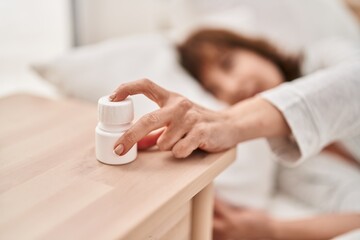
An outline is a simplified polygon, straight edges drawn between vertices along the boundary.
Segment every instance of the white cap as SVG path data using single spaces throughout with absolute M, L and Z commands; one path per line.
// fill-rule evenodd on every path
M 100 122 L 104 124 L 108 124 L 112 125 L 123 124 L 131 123 L 133 121 L 134 117 L 133 103 L 131 98 L 129 97 L 128 96 L 125 100 L 118 102 L 114 102 L 110 101 L 109 96 L 103 96 L 105 97 L 101 97 L 98 101 L 98 117 Z

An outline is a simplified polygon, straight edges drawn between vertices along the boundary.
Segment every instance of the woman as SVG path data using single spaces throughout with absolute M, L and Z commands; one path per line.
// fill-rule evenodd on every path
M 327 145 L 341 139 L 360 136 L 360 122 L 355 120 L 360 117 L 359 96 L 360 83 L 356 75 L 360 73 L 360 61 L 355 59 L 299 79 L 290 84 L 280 84 L 300 77 L 300 58 L 288 57 L 279 53 L 267 43 L 262 41 L 247 39 L 225 31 L 204 31 L 194 35 L 180 47 L 183 58 L 183 65 L 210 91 L 218 98 L 233 105 L 224 111 L 216 112 L 205 109 L 191 102 L 178 94 L 167 91 L 148 80 L 143 80 L 121 85 L 111 97 L 113 101 L 121 100 L 130 95 L 142 93 L 157 103 L 160 109 L 143 117 L 125 134 L 118 140 L 115 151 L 119 154 L 125 154 L 135 142 L 140 141 L 139 145 L 145 147 L 157 144 L 161 150 L 171 150 L 175 157 L 185 157 L 198 148 L 211 152 L 217 152 L 234 146 L 239 142 L 260 137 L 267 138 L 273 151 L 283 161 L 289 163 L 298 162 L 321 151 Z M 215 218 L 214 223 L 215 237 L 219 239 L 327 239 L 360 226 L 360 214 L 339 214 L 325 215 L 304 220 L 283 222 L 272 218 L 261 212 L 235 208 L 217 199 L 215 206 Z M 165 126 L 165 130 L 144 138 L 149 132 Z M 332 110 L 325 106 L 333 100 Z M 347 154 L 347 152 L 335 150 L 341 154 Z M 340 85 L 339 77 L 344 81 Z M 347 108 L 343 107 L 346 102 Z
M 181 62 L 185 69 L 208 90 L 219 99 L 224 101 L 231 105 L 281 84 L 286 81 L 291 81 L 304 74 L 302 70 L 304 55 L 291 55 L 278 51 L 274 46 L 263 40 L 246 37 L 224 30 L 200 30 L 188 38 L 183 44 L 178 47 Z M 345 209 L 339 205 L 340 200 L 336 201 L 336 209 L 334 203 L 323 203 L 324 197 L 319 193 L 317 183 L 312 180 L 310 184 L 305 182 L 304 176 L 313 179 L 313 174 L 322 174 L 321 179 L 317 176 L 317 181 L 321 181 L 322 189 L 326 183 L 334 180 L 334 176 L 327 174 L 324 170 L 318 169 L 323 167 L 321 162 L 325 154 L 314 159 L 317 163 L 311 165 L 311 174 L 305 166 L 297 170 L 282 170 L 279 178 L 285 182 L 279 184 L 290 194 L 322 208 L 327 211 L 340 211 Z M 346 169 L 351 167 L 356 168 L 360 166 L 353 157 L 336 144 L 332 144 L 326 148 L 333 154 L 341 155 L 338 157 L 331 157 L 336 161 L 348 161 L 352 164 L 336 163 L 331 163 L 329 158 L 324 165 L 328 167 L 332 164 L 336 166 L 331 170 L 339 171 L 344 168 L 340 174 L 352 174 L 351 177 L 342 177 L 342 182 L 357 178 L 360 184 L 360 171 Z M 235 210 L 237 209 L 217 198 L 216 203 L 216 210 L 221 209 L 226 212 L 226 205 L 230 206 L 228 212 L 238 216 L 237 221 L 242 221 L 243 228 L 238 231 L 245 233 L 244 236 L 248 236 L 244 230 L 246 225 L 242 219 L 252 216 L 257 219 L 258 224 L 255 232 L 259 234 L 267 229 L 268 216 L 262 212 L 248 209 Z M 339 188 L 345 195 L 344 186 L 338 187 L 332 186 L 326 197 L 327 202 L 331 200 L 330 191 L 335 193 Z M 223 226 L 224 218 L 219 214 L 215 214 L 215 223 L 218 227 Z M 308 228 L 313 224 L 313 220 L 308 220 L 303 227 Z M 304 196 L 310 191 L 312 196 Z M 301 176 L 303 182 L 298 181 Z M 292 190 L 296 186 L 296 190 Z

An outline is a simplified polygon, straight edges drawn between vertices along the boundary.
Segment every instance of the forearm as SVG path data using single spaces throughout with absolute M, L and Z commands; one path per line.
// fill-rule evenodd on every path
M 290 133 L 290 128 L 286 122 L 284 117 L 280 111 L 274 106 L 266 100 L 259 97 L 253 97 L 234 105 L 230 108 L 225 110 L 224 113 L 228 116 L 229 122 L 232 125 L 237 137 L 237 141 L 240 142 L 261 137 L 269 137 L 288 136 Z
M 286 221 L 273 220 L 271 224 L 272 234 L 271 239 L 278 240 L 284 240 L 282 239 L 291 240 L 305 240 L 309 239 L 314 240 L 330 239 L 334 237 L 355 229 L 360 228 L 360 214 L 333 214 L 329 215 L 324 215 L 302 220 Z
M 360 106 L 359 108 L 360 96 L 359 92 L 360 86 L 360 61 L 346 62 L 337 66 L 319 71 L 291 82 L 282 84 L 279 87 L 260 93 L 261 97 L 269 101 L 281 111 L 291 129 L 292 137 L 294 141 L 288 141 L 282 138 L 268 139 L 271 147 L 277 158 L 291 165 L 296 164 L 318 153 L 327 145 L 338 140 L 349 139 L 360 136 L 360 121 L 357 121 L 360 114 Z

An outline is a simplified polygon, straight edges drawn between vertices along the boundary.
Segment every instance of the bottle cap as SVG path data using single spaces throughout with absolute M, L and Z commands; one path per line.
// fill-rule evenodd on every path
M 127 97 L 124 101 L 114 102 L 110 101 L 109 96 L 102 96 L 98 101 L 98 117 L 100 122 L 104 124 L 108 124 L 112 125 L 123 124 L 131 123 L 133 121 L 134 117 L 133 103 L 131 97 Z

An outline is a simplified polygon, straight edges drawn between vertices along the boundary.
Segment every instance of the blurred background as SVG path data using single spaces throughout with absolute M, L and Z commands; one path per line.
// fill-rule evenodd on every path
M 29 91 L 33 93 L 50 96 L 56 95 L 57 91 L 51 84 L 42 80 L 29 68 L 30 64 L 56 58 L 70 51 L 75 47 L 98 43 L 107 39 L 120 38 L 132 35 L 158 33 L 164 34 L 179 42 L 191 29 L 203 24 L 221 26 L 252 34 L 263 35 L 268 38 L 273 39 L 284 47 L 292 50 L 317 39 L 335 35 L 345 36 L 355 39 L 359 39 L 359 18 L 360 0 L 306 0 L 302 1 L 288 0 L 254 1 L 246 0 L 136 0 L 129 1 L 119 0 L 19 0 L 2 0 L 0 4 L 0 95 L 4 95 L 19 91 Z
M 192 100 L 210 108 L 218 109 L 224 106 L 206 91 L 179 66 L 175 45 L 180 42 L 195 30 L 204 27 L 224 28 L 247 35 L 260 37 L 270 41 L 283 50 L 296 53 L 310 46 L 321 52 L 322 41 L 330 39 L 343 39 L 360 44 L 360 0 L 184 0 L 3 0 L 0 3 L 0 97 L 20 92 L 24 92 L 53 98 L 72 97 L 94 102 L 101 96 L 111 93 L 120 83 L 143 77 L 148 77 L 170 90 L 179 92 Z M 266 199 L 272 196 L 274 182 L 266 180 L 275 178 L 274 163 L 267 159 L 266 151 L 259 151 L 259 144 L 250 145 L 242 145 L 239 163 L 240 174 L 234 170 L 240 188 L 241 201 L 260 207 L 267 204 Z M 278 216 L 295 217 L 312 215 L 320 210 L 290 199 L 280 192 L 270 203 L 269 209 Z M 155 108 L 154 104 L 133 98 L 139 116 Z M 337 50 L 342 52 L 341 45 Z

